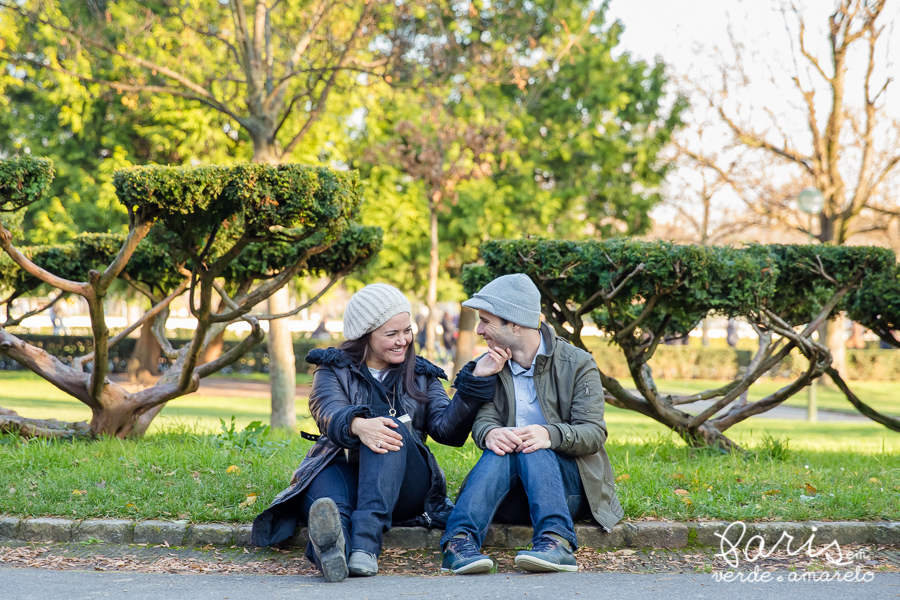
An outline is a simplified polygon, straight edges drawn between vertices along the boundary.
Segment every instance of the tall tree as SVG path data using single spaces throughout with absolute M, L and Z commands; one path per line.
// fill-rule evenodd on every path
M 293 165 L 245 165 L 237 167 L 138 167 L 117 172 L 115 181 L 117 196 L 129 211 L 128 234 L 83 234 L 68 245 L 19 249 L 12 241 L 21 221 L 0 214 L 0 290 L 5 303 L 42 284 L 82 297 L 89 306 L 94 350 L 67 365 L 15 336 L 0 326 L 0 353 L 13 359 L 92 408 L 91 433 L 120 436 L 141 436 L 166 402 L 197 390 L 199 380 L 233 363 L 263 338 L 260 321 L 274 321 L 298 313 L 304 306 L 285 313 L 249 314 L 300 273 L 329 273 L 332 284 L 352 269 L 369 260 L 380 245 L 380 230 L 353 225 L 359 204 L 357 173 Z M 109 349 L 144 322 L 158 316 L 154 333 L 173 365 L 154 386 L 133 394 L 108 379 Z M 14 213 L 42 197 L 53 173 L 46 159 L 0 159 L 0 213 Z M 120 278 L 152 300 L 153 306 L 139 321 L 112 338 L 105 322 L 104 301 L 112 284 Z M 198 323 L 190 343 L 175 350 L 163 333 L 170 301 L 188 290 L 189 306 Z M 240 319 L 250 324 L 252 331 L 244 340 L 217 359 L 201 364 L 202 349 L 229 324 Z M 16 428 L 37 435 L 70 435 L 85 427 L 0 419 L 0 429 Z M 224 310 L 213 310 L 212 299 L 217 294 L 225 303 Z M 87 362 L 92 364 L 89 374 L 82 371 Z
M 784 91 L 793 94 L 791 108 L 782 112 L 777 105 L 754 110 L 741 100 L 744 90 L 769 84 L 749 76 L 744 67 L 746 57 L 742 46 L 736 43 L 733 60 L 725 62 L 715 87 L 700 87 L 709 105 L 732 137 L 732 143 L 747 150 L 743 159 L 747 164 L 758 160 L 773 180 L 773 169 L 788 167 L 789 177 L 818 189 L 824 195 L 824 208 L 817 218 L 818 227 L 811 230 L 804 219 L 797 219 L 793 193 L 766 193 L 751 181 L 730 177 L 715 157 L 703 156 L 705 166 L 719 170 L 740 193 L 758 218 L 775 219 L 788 227 L 812 235 L 822 243 L 843 244 L 856 233 L 885 228 L 896 212 L 885 192 L 900 163 L 900 123 L 885 110 L 891 81 L 887 52 L 885 0 L 837 0 L 827 22 L 825 52 L 817 52 L 815 40 L 810 39 L 806 16 L 796 8 L 785 12 L 786 27 L 792 40 L 794 70 Z M 840 372 L 846 371 L 843 318 L 839 316 L 828 323 L 828 345 L 834 357 L 834 367 Z M 862 78 L 851 77 L 855 59 L 860 59 Z
M 114 3 L 40 2 L 11 3 L 3 0 L 0 7 L 19 18 L 21 35 L 16 47 L 3 51 L 14 64 L 52 71 L 90 83 L 97 83 L 124 94 L 165 96 L 190 100 L 227 118 L 232 127 L 244 130 L 252 142 L 254 162 L 273 164 L 285 163 L 308 142 L 311 128 L 328 109 L 329 98 L 336 89 L 355 84 L 357 76 L 366 73 L 377 74 L 388 62 L 392 49 L 391 39 L 382 32 L 391 29 L 394 16 L 402 17 L 409 7 L 382 2 L 321 0 L 288 0 L 275 2 L 234 0 L 212 4 L 193 1 L 184 3 L 127 1 Z M 293 396 L 295 374 L 290 334 L 277 331 L 287 324 L 274 320 L 269 341 L 270 361 L 278 365 L 273 371 L 272 392 L 273 408 L 288 406 Z M 97 74 L 94 64 L 110 62 L 116 69 Z

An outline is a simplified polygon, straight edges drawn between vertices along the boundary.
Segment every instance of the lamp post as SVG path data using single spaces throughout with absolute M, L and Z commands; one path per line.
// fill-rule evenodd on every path
M 816 187 L 807 187 L 800 192 L 797 198 L 797 202 L 799 209 L 809 215 L 808 235 L 809 243 L 812 244 L 812 236 L 813 216 L 821 213 L 824 207 L 824 196 Z M 817 422 L 817 383 L 818 379 L 813 379 L 808 388 L 807 422 Z

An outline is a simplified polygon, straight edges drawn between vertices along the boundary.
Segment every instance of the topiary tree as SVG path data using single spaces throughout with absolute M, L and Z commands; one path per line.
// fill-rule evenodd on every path
M 883 341 L 892 347 L 900 349 L 900 340 L 897 336 L 897 332 L 900 328 L 900 265 L 894 265 L 892 269 L 887 270 L 876 277 L 867 279 L 864 284 L 849 297 L 847 304 L 848 315 L 852 320 L 860 323 L 875 333 Z M 835 369 L 829 367 L 827 372 L 848 399 L 862 414 L 892 430 L 900 432 L 900 418 L 881 413 L 859 399 Z
M 880 248 L 812 246 L 752 246 L 741 249 L 622 240 L 575 242 L 528 239 L 487 242 L 480 247 L 484 266 L 468 266 L 463 275 L 463 285 L 470 294 L 492 278 L 509 273 L 526 273 L 541 291 L 544 315 L 560 336 L 587 351 L 581 332 L 589 319 L 623 352 L 636 393 L 628 390 L 618 380 L 601 373 L 608 401 L 616 407 L 635 410 L 669 427 L 694 446 L 715 446 L 729 451 L 738 447 L 723 434 L 728 428 L 752 416 L 770 410 L 819 377 L 831 363 L 828 348 L 812 338 L 813 331 L 834 312 L 848 293 L 858 288 L 864 277 L 886 270 L 893 261 L 893 253 Z M 660 343 L 684 337 L 710 312 L 730 317 L 744 316 L 759 334 L 759 347 L 743 376 L 723 386 L 688 396 L 660 393 L 649 363 Z M 776 392 L 753 403 L 746 401 L 749 385 L 780 364 L 795 347 L 810 361 L 804 373 Z M 706 408 L 689 413 L 682 408 L 698 401 L 708 401 Z
M 57 436 L 89 431 L 92 435 L 141 436 L 166 402 L 197 390 L 200 380 L 235 362 L 265 336 L 259 323 L 292 316 L 322 296 L 283 314 L 252 314 L 252 310 L 297 276 L 328 274 L 331 278 L 326 290 L 349 271 L 368 262 L 380 248 L 382 231 L 353 224 L 360 202 L 357 174 L 295 165 L 254 165 L 230 167 L 138 167 L 117 171 L 114 181 L 118 197 L 129 212 L 129 232 L 124 235 L 82 235 L 69 245 L 18 249 L 13 243 L 14 219 L 0 220 L 0 288 L 5 289 L 7 309 L 11 300 L 43 285 L 83 297 L 88 304 L 95 349 L 68 365 L 10 334 L 7 328 L 25 317 L 6 322 L 0 330 L 0 351 L 92 408 L 91 425 L 31 421 L 8 413 L 0 416 L 0 429 L 15 429 L 30 435 Z M 107 378 L 109 348 L 154 316 L 156 320 L 153 332 L 173 365 L 154 386 L 133 394 Z M 39 198 L 53 173 L 48 161 L 25 157 L 0 161 L 0 210 L 10 212 L 24 208 Z M 141 319 L 111 339 L 104 317 L 103 301 L 115 279 L 121 279 L 151 299 L 153 306 Z M 175 349 L 165 336 L 165 322 L 172 299 L 188 291 L 190 310 L 199 322 L 190 343 Z M 204 347 L 230 323 L 245 320 L 252 330 L 244 340 L 216 359 L 201 365 L 199 359 Z M 212 307 L 214 295 L 220 297 L 225 308 L 216 312 Z

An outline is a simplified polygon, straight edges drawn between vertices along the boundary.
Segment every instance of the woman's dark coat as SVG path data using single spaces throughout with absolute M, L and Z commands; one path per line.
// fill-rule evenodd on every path
M 275 497 L 270 507 L 254 520 L 250 543 L 263 547 L 279 543 L 291 537 L 299 520 L 298 509 L 302 493 L 316 476 L 344 449 L 355 451 L 362 442 L 350 433 L 350 424 L 355 417 L 371 418 L 375 416 L 369 405 L 374 392 L 370 378 L 366 377 L 348 355 L 339 348 L 311 350 L 305 361 L 317 365 L 309 401 L 310 411 L 321 434 L 291 478 L 290 486 Z M 456 380 L 457 393 L 450 401 L 439 379 L 447 379 L 444 371 L 421 357 L 417 357 L 415 368 L 417 388 L 426 392 L 429 401 L 421 404 L 403 392 L 399 399 L 412 421 L 405 425 L 412 429 L 425 451 L 432 476 L 431 487 L 425 499 L 425 513 L 410 525 L 418 525 L 443 527 L 453 507 L 447 496 L 445 477 L 435 458 L 424 444 L 429 435 L 440 444 L 459 447 L 466 442 L 478 411 L 483 404 L 493 399 L 494 387 L 470 375 L 475 363 L 469 363 Z

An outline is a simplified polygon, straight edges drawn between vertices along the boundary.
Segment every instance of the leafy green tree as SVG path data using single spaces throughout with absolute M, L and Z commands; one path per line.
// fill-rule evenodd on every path
M 624 355 L 636 393 L 625 388 L 619 381 L 601 372 L 601 379 L 611 405 L 639 412 L 671 428 L 692 445 L 736 449 L 736 444 L 724 435 L 727 428 L 776 407 L 822 374 L 832 363 L 828 347 L 812 338 L 814 331 L 834 313 L 850 294 L 891 269 L 896 261 L 892 252 L 883 248 L 812 246 L 752 246 L 742 249 L 622 240 L 575 242 L 534 240 L 490 241 L 482 246 L 483 266 L 469 267 L 462 276 L 467 290 L 471 294 L 492 278 L 511 273 L 526 273 L 540 290 L 545 317 L 561 337 L 586 350 L 582 334 L 585 324 L 592 321 Z M 720 387 L 689 395 L 664 394 L 658 389 L 649 363 L 660 343 L 684 337 L 710 312 L 747 319 L 759 335 L 759 348 L 741 377 Z M 754 382 L 780 364 L 795 348 L 810 361 L 804 373 L 776 392 L 754 402 L 747 402 L 747 391 Z M 701 400 L 712 403 L 689 414 L 684 407 Z
M 68 365 L 0 328 L 0 351 L 92 408 L 90 430 L 94 435 L 141 436 L 165 403 L 196 390 L 200 379 L 227 367 L 264 338 L 259 321 L 273 322 L 301 311 L 306 304 L 286 313 L 255 315 L 250 312 L 299 275 L 328 273 L 334 281 L 370 259 L 380 246 L 381 230 L 353 225 L 360 204 L 357 173 L 293 165 L 247 165 L 235 167 L 138 167 L 117 171 L 114 182 L 117 196 L 129 213 L 128 234 L 81 234 L 71 244 L 19 249 L 12 242 L 16 219 L 0 218 L 0 283 L 6 302 L 43 284 L 83 298 L 88 303 L 95 350 Z M 147 320 L 159 316 L 154 334 L 173 365 L 153 387 L 132 394 L 107 378 L 109 348 Z M 17 158 L 0 161 L 0 214 L 18 211 L 39 200 L 49 187 L 52 172 L 46 159 Z M 136 323 L 111 339 L 102 304 L 112 284 L 120 277 L 151 299 L 154 306 Z M 164 322 L 169 303 L 187 290 L 198 325 L 190 342 L 176 350 L 165 337 Z M 229 324 L 242 319 L 253 329 L 243 341 L 215 360 L 203 363 L 199 359 L 204 348 Z M 0 410 L 0 428 L 20 430 L 30 435 L 70 435 L 85 429 L 86 425 L 35 423 Z M 225 306 L 220 310 L 213 309 L 213 296 L 218 294 Z M 89 363 L 93 366 L 87 374 L 82 368 Z

